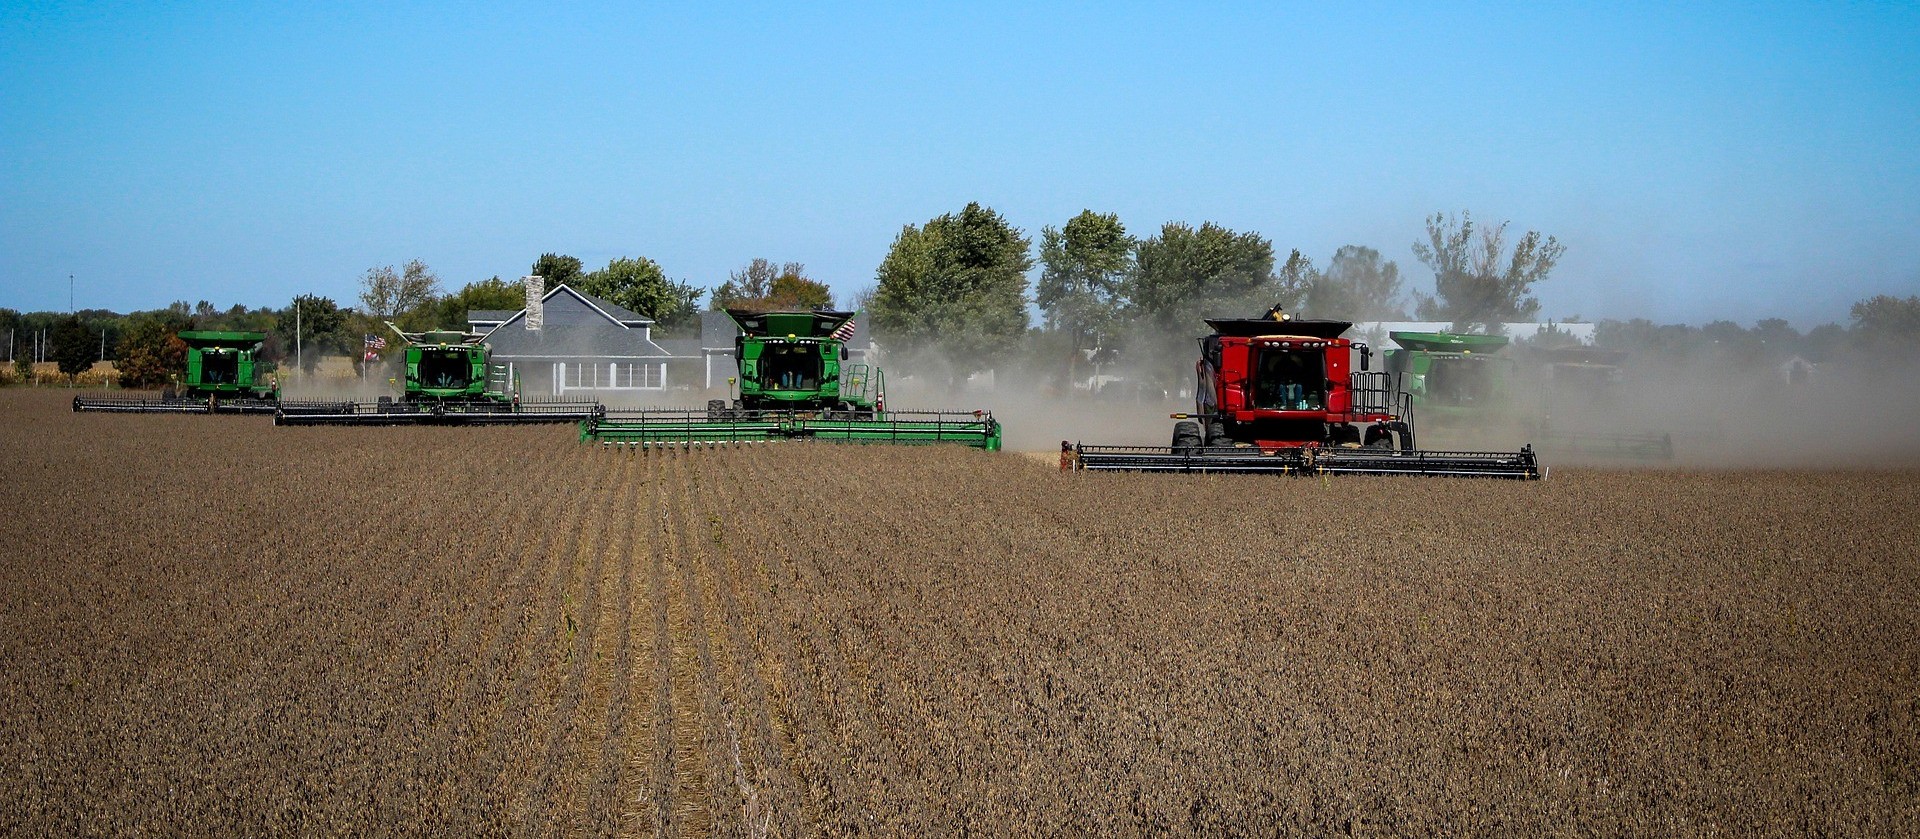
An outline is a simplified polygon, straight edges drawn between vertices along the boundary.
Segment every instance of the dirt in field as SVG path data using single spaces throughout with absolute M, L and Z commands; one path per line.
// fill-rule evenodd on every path
M 259 417 L 74 415 L 57 393 L 0 389 L 0 767 L 0 835 L 134 834 L 1059 835 L 1226 834 L 1915 835 L 1920 824 L 1920 479 L 1915 471 L 1557 471 L 1549 482 L 1067 474 L 1016 456 L 952 449 L 771 445 L 650 456 L 581 445 L 563 428 L 276 429 Z

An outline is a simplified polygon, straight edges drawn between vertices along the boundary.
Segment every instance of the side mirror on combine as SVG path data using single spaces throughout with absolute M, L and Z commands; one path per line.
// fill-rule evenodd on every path
M 1372 352 L 1370 347 L 1365 344 L 1354 344 L 1353 346 L 1359 351 L 1360 357 L 1360 363 L 1359 368 L 1361 372 L 1366 372 L 1370 371 L 1370 359 Z

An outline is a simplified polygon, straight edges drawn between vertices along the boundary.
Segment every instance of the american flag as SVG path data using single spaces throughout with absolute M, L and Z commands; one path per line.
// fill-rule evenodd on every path
M 384 338 L 374 334 L 366 334 L 364 340 L 364 346 L 375 349 L 384 349 L 387 344 Z
M 856 328 L 855 321 L 850 318 L 845 322 L 834 330 L 830 335 L 832 339 L 844 342 L 850 340 L 853 336 Z
M 378 360 L 380 357 L 378 353 L 370 350 L 365 353 L 363 360 L 369 362 Z

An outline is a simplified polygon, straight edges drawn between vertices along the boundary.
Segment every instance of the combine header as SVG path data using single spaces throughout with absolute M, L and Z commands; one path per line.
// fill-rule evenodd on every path
M 763 312 L 735 309 L 727 312 L 741 329 L 735 347 L 738 364 L 738 397 L 733 400 L 710 400 L 705 410 L 650 410 L 613 412 L 581 422 L 580 439 L 611 445 L 677 447 L 780 440 L 802 440 L 902 444 L 952 443 L 990 450 L 1001 449 L 1002 429 L 989 412 L 907 412 L 886 410 L 884 372 L 873 364 L 849 363 L 845 341 L 851 335 L 853 312 Z
M 256 357 L 267 335 L 259 332 L 220 331 L 180 331 L 177 336 L 186 346 L 186 376 L 178 388 L 168 387 L 158 398 L 134 396 L 93 395 L 74 397 L 74 411 L 136 413 L 211 413 L 272 414 L 279 406 L 279 389 L 272 375 L 273 365 Z
M 519 398 L 517 384 L 504 365 L 491 364 L 490 351 L 477 334 L 448 331 L 405 333 L 393 328 L 406 342 L 403 398 L 397 401 L 385 396 L 374 402 L 283 402 L 275 415 L 275 425 L 389 425 L 434 424 L 451 425 L 571 423 L 603 416 L 604 407 L 593 401 L 525 402 Z
M 1327 474 L 1420 475 L 1538 479 L 1544 475 L 1530 446 L 1515 452 L 1422 451 L 1415 446 L 1411 396 L 1395 386 L 1391 374 L 1370 371 L 1371 349 L 1340 337 L 1352 324 L 1343 321 L 1294 319 L 1276 309 L 1261 319 L 1207 319 L 1214 333 L 1201 339 L 1201 358 L 1197 364 L 1196 411 L 1177 415 L 1170 447 L 1079 445 L 1075 447 L 1077 468 L 1089 470 Z

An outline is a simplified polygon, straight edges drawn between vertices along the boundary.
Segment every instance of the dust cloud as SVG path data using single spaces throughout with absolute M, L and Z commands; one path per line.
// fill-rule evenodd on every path
M 1418 444 L 1422 449 L 1511 450 L 1531 444 L 1549 464 L 1628 468 L 1765 469 L 1920 467 L 1920 366 L 1911 361 L 1863 356 L 1841 357 L 1794 378 L 1775 365 L 1678 360 L 1635 354 L 1622 363 L 1619 380 L 1600 388 L 1550 388 L 1537 370 L 1519 375 L 1509 409 L 1462 427 L 1415 414 Z M 1000 384 L 967 383 L 950 388 L 890 370 L 889 407 L 901 410 L 989 410 L 1002 422 L 1008 451 L 1055 451 L 1061 441 L 1126 445 L 1169 445 L 1173 421 L 1168 414 L 1194 410 L 1190 383 L 1168 395 L 1152 389 L 1056 394 L 1032 384 L 1028 377 L 999 376 Z M 1647 455 L 1660 439 L 1670 441 L 1671 458 Z

